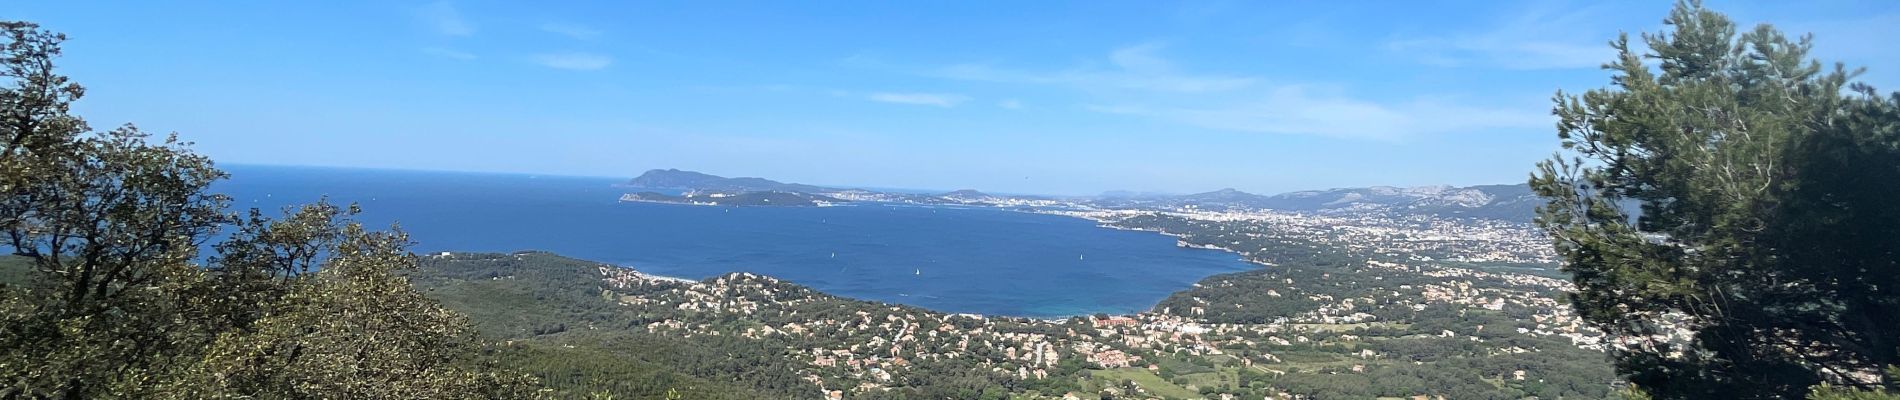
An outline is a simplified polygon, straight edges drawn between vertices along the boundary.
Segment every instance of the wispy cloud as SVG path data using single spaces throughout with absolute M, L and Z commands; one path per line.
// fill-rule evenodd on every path
M 478 58 L 474 54 L 457 50 L 439 47 L 427 47 L 420 50 L 426 54 L 441 57 L 459 60 L 472 60 Z
M 997 106 L 1006 109 L 1010 109 L 1014 110 L 1023 108 L 1023 105 L 1021 101 L 1017 99 L 1005 99 L 997 103 Z
M 1447 67 L 1486 66 L 1520 70 L 1594 68 L 1614 58 L 1614 51 L 1605 44 L 1609 36 L 1589 34 L 1593 32 L 1595 9 L 1560 10 L 1547 8 L 1528 10 L 1483 31 L 1449 35 L 1397 39 L 1386 43 L 1386 50 L 1414 58 L 1423 63 Z M 1607 35 L 1615 32 L 1601 32 Z
M 568 23 L 545 23 L 538 28 L 543 31 L 566 36 L 580 40 L 592 40 L 604 34 L 602 31 L 583 25 Z
M 574 70 L 597 70 L 605 68 L 611 65 L 614 59 L 605 55 L 589 53 L 568 52 L 566 53 L 557 53 L 539 54 L 532 57 L 532 61 L 540 65 L 552 68 Z
M 447 36 L 469 36 L 475 32 L 475 27 L 465 19 L 453 4 L 446 0 L 439 0 L 425 6 L 418 10 L 417 16 L 436 33 Z
M 1089 67 L 1050 71 L 1015 70 L 984 64 L 959 64 L 928 71 L 926 75 L 962 80 L 1009 83 L 1057 84 L 1086 89 L 1132 89 L 1188 93 L 1220 92 L 1244 88 L 1258 83 L 1255 78 L 1210 74 L 1195 74 L 1179 72 L 1171 62 L 1156 54 L 1166 46 L 1156 43 L 1150 43 L 1119 48 L 1107 55 L 1112 68 Z
M 922 74 L 947 79 L 1064 87 L 1074 91 L 1085 110 L 1144 118 L 1203 129 L 1223 131 L 1324 136 L 1360 140 L 1397 141 L 1420 135 L 1508 128 L 1538 128 L 1552 123 L 1540 109 L 1519 110 L 1471 105 L 1454 98 L 1431 97 L 1391 100 L 1392 95 L 1376 99 L 1349 95 L 1345 89 L 1321 83 L 1281 82 L 1257 76 L 1192 73 L 1162 54 L 1165 45 L 1150 43 L 1123 47 L 1107 53 L 1096 65 L 1109 65 L 1113 68 L 1075 68 L 1051 71 L 1011 70 L 964 63 L 926 71 Z M 1021 103 L 1006 99 L 997 106 L 1008 109 L 1020 107 Z
M 1303 86 L 1288 86 L 1273 90 L 1263 97 L 1205 105 L 1137 105 L 1089 106 L 1092 111 L 1150 117 L 1209 129 L 1278 134 L 1301 134 L 1387 141 L 1400 140 L 1411 136 L 1472 131 L 1501 128 L 1534 128 L 1550 125 L 1550 117 L 1531 111 L 1466 105 L 1440 99 L 1422 98 L 1404 102 L 1384 103 L 1349 97 L 1340 93 Z
M 948 108 L 956 106 L 970 99 L 965 96 L 954 94 L 932 93 L 901 93 L 882 92 L 869 94 L 864 97 L 872 101 L 900 104 L 932 106 Z

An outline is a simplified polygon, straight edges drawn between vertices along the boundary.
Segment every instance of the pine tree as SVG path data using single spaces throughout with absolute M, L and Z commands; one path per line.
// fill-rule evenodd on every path
M 1891 318 L 1900 300 L 1900 179 L 1900 97 L 1881 97 L 1870 87 L 1850 82 L 1857 72 L 1807 59 L 1811 37 L 1790 38 L 1766 24 L 1738 35 L 1733 21 L 1694 2 L 1679 3 L 1666 19 L 1671 32 L 1642 35 L 1648 54 L 1639 53 L 1625 36 L 1611 43 L 1620 56 L 1604 68 L 1614 72 L 1613 87 L 1555 97 L 1561 153 L 1541 164 L 1529 183 L 1550 203 L 1540 209 L 1537 222 L 1550 234 L 1577 289 L 1569 301 L 1586 321 L 1621 340 L 1612 353 L 1620 372 L 1639 388 L 1659 398 L 1798 398 L 1819 382 L 1864 389 L 1894 386 L 1880 370 L 1899 361 L 1900 319 Z

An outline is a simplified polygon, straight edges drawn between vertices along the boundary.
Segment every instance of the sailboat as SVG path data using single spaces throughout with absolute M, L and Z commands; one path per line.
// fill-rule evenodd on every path
M 921 275 L 921 269 L 917 269 L 915 272 L 915 275 Z
M 1078 256 L 1078 260 L 1084 260 L 1084 256 L 1079 254 Z

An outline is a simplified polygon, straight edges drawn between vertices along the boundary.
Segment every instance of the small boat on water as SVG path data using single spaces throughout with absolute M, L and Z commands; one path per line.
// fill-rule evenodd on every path
M 921 269 L 916 269 L 915 274 L 916 275 L 921 275 Z

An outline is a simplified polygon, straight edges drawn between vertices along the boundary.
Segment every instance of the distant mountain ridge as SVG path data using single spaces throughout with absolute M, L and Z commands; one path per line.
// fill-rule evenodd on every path
M 1502 185 L 1482 185 L 1465 187 L 1439 186 L 1427 186 L 1404 188 L 1382 186 L 1293 192 L 1272 196 L 1258 205 L 1264 208 L 1294 211 L 1314 211 L 1319 212 L 1350 209 L 1382 209 L 1386 211 L 1454 217 L 1481 218 L 1528 222 L 1534 217 L 1536 208 L 1545 202 L 1534 194 L 1526 183 Z
M 972 201 L 993 198 L 994 196 L 972 189 L 962 189 L 941 194 L 939 197 L 953 200 L 968 201 Z
M 1272 197 L 1245 192 L 1230 187 L 1215 191 L 1185 195 L 1179 198 L 1183 203 L 1206 206 L 1220 206 L 1244 208 L 1272 208 L 1264 205 L 1272 201 Z
M 1516 222 L 1529 222 L 1534 218 L 1535 208 L 1543 203 L 1526 184 L 1501 184 L 1462 187 L 1444 186 L 1397 187 L 1381 186 L 1301 191 L 1272 195 L 1262 195 L 1228 188 L 1207 192 L 1182 195 L 1124 192 L 1108 192 L 1101 196 L 1068 199 L 1074 204 L 1106 208 L 1191 208 L 1209 210 L 1241 210 L 1258 209 L 1326 214 L 1379 213 L 1394 215 L 1427 215 L 1439 217 L 1492 219 Z M 889 193 L 857 189 L 845 189 L 790 183 L 751 177 L 732 178 L 675 169 L 653 169 L 625 183 L 628 187 L 650 189 L 676 189 L 713 192 L 786 192 L 829 196 L 844 200 L 901 202 L 924 204 L 1044 204 L 1055 201 L 1047 197 L 992 195 L 971 188 L 933 195 Z
M 1531 222 L 1537 206 L 1544 203 L 1524 184 L 1509 185 L 1482 185 L 1466 187 L 1426 186 L 1405 188 L 1384 186 L 1301 191 L 1272 195 L 1255 194 L 1231 188 L 1194 194 L 1167 196 L 1123 197 L 1104 196 L 1093 199 L 1093 204 L 1111 207 L 1178 207 L 1208 210 L 1241 210 L 1258 209 L 1328 214 L 1349 213 L 1378 213 L 1428 215 L 1452 218 L 1477 218 L 1524 222 Z

